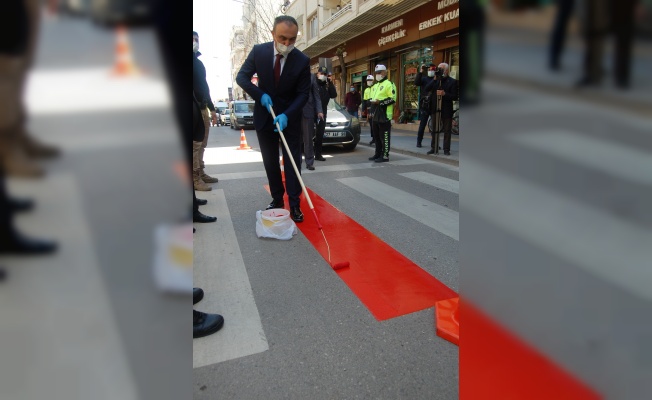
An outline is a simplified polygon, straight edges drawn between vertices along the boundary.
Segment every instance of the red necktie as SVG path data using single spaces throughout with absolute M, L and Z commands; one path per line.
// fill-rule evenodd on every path
M 276 54 L 276 58 L 274 67 L 274 71 L 275 85 L 278 85 L 281 73 L 281 68 L 280 61 L 283 56 L 282 54 Z

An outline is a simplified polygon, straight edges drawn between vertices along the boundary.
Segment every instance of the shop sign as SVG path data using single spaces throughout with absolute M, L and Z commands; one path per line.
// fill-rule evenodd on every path
M 381 47 L 388 43 L 390 43 L 395 41 L 406 36 L 406 29 L 400 29 L 393 32 L 392 34 L 381 37 L 378 41 L 378 46 Z M 395 29 L 403 26 L 403 19 L 401 19 L 388 24 L 381 28 L 381 34 L 389 32 Z
M 452 11 L 447 12 L 444 14 L 428 20 L 423 22 L 419 23 L 419 30 L 427 29 L 438 25 L 444 22 L 450 21 L 459 18 L 459 8 Z
M 438 2 L 438 5 L 437 9 L 440 10 L 441 10 L 449 6 L 459 3 L 459 0 L 442 0 Z

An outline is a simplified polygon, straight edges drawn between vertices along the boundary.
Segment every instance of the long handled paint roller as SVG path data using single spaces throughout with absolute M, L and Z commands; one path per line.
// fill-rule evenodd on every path
M 310 197 L 299 172 L 291 152 L 279 124 L 276 122 L 276 126 L 284 146 L 288 155 L 290 155 L 290 160 L 293 168 L 298 179 L 313 215 L 317 223 L 319 229 L 323 236 L 327 246 L 329 263 L 334 270 L 345 268 L 350 266 L 349 261 L 340 262 L 333 264 L 331 260 L 330 248 L 322 227 Z M 276 115 L 270 105 L 268 109 L 274 119 L 276 119 Z

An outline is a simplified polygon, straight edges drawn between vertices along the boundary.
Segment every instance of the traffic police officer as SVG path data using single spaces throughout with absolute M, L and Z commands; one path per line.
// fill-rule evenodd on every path
M 396 90 L 394 84 L 387 79 L 387 67 L 379 63 L 375 68 L 376 77 L 377 83 L 373 86 L 377 87 L 372 93 L 371 103 L 375 105 L 373 117 L 373 128 L 372 130 L 376 144 L 375 152 L 374 156 L 369 159 L 378 163 L 389 161 L 391 122 L 393 115 L 394 104 L 396 101 Z
M 372 118 L 373 114 L 372 109 L 373 109 L 371 103 L 370 103 L 375 85 L 374 84 L 374 79 L 373 75 L 368 75 L 366 80 L 367 82 L 367 87 L 364 91 L 363 96 L 363 111 L 367 110 L 367 120 L 369 123 L 370 129 L 371 139 L 370 146 L 375 144 L 373 132 L 373 127 Z

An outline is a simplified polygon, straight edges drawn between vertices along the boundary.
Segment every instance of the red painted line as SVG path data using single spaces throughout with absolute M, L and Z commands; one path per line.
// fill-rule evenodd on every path
M 578 379 L 552 362 L 542 354 L 490 319 L 463 299 L 460 302 L 460 324 L 463 328 L 460 338 L 460 366 L 459 391 L 461 400 L 490 399 L 567 400 L 597 400 L 603 398 Z
M 350 267 L 334 271 L 377 319 L 381 321 L 433 307 L 437 301 L 457 297 L 456 293 L 362 226 L 309 189 L 309 194 L 331 250 L 331 265 L 340 262 L 349 261 Z M 304 222 L 296 224 L 299 229 L 328 263 L 327 246 L 306 201 L 302 196 L 301 208 L 304 214 Z M 285 204 L 289 210 L 289 203 L 286 195 Z

